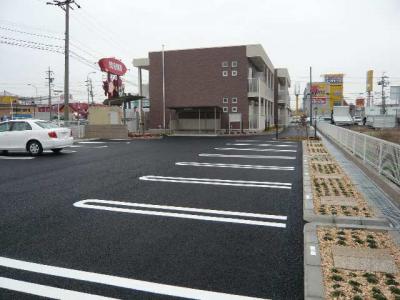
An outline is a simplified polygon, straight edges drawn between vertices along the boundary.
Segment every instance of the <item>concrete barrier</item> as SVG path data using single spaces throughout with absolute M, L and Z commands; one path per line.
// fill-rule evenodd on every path
M 115 138 L 120 139 L 124 139 L 128 138 L 128 130 L 126 126 L 124 125 L 87 125 L 86 127 L 85 134 L 85 138 L 90 138 L 111 139 Z

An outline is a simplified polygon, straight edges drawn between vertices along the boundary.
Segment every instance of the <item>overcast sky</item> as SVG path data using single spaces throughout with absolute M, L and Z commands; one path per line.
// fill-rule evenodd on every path
M 313 81 L 321 80 L 320 74 L 335 72 L 345 73 L 344 91 L 346 97 L 354 98 L 365 91 L 366 70 L 373 69 L 379 77 L 385 70 L 393 85 L 400 85 L 400 0 L 207 0 L 203 1 L 185 0 L 116 0 L 110 1 L 88 0 L 77 0 L 82 8 L 71 11 L 71 50 L 92 63 L 102 57 L 113 56 L 122 59 L 130 70 L 126 77 L 132 83 L 137 83 L 137 71 L 131 64 L 132 58 L 147 56 L 148 51 L 159 51 L 163 43 L 170 49 L 222 46 L 261 43 L 276 67 L 288 67 L 293 84 L 299 82 L 302 92 L 308 79 L 309 66 L 313 66 Z M 44 0 L 0 0 L 0 40 L 21 44 L 25 41 L 35 41 L 41 47 L 48 45 L 63 46 L 64 12 L 57 7 L 46 5 Z M 56 89 L 63 89 L 64 58 L 62 54 L 23 47 L 0 44 L 0 91 L 6 90 L 19 95 L 33 96 L 35 91 L 28 83 L 37 85 L 39 95 L 47 95 L 45 72 L 49 66 L 54 72 Z M 85 82 L 87 74 L 95 69 L 71 57 L 70 71 L 71 91 L 75 100 L 87 101 Z M 97 102 L 103 100 L 101 85 L 102 74 L 98 72 L 90 75 L 94 82 Z M 137 92 L 134 84 L 126 84 L 127 92 Z

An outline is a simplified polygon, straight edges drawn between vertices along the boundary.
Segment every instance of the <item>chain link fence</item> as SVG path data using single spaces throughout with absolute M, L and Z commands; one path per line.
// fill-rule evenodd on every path
M 400 186 L 400 145 L 395 144 L 384 140 L 373 137 L 347 129 L 326 123 L 318 122 L 318 129 L 324 134 L 328 136 L 340 145 L 347 151 L 363 160 L 364 163 L 370 165 L 378 172 L 399 186 Z

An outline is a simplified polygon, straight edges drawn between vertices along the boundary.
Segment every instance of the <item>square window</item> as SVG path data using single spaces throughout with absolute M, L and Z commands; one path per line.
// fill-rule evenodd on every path
M 237 97 L 233 97 L 232 99 L 232 103 L 237 103 Z
M 235 113 L 237 112 L 237 107 L 232 107 L 232 112 L 236 112 Z
M 232 76 L 235 76 L 233 77 L 237 76 L 237 70 L 232 70 Z
M 222 71 L 222 75 L 223 77 L 227 77 L 228 75 L 228 71 Z
M 229 62 L 227 61 L 223 61 L 222 63 L 222 67 L 226 68 L 227 67 L 229 66 Z
M 226 107 L 223 107 L 223 112 L 226 112 L 224 113 L 228 112 L 228 107 L 224 106 Z
M 236 61 L 232 61 L 231 64 L 232 67 L 237 67 L 238 66 L 238 62 Z
M 224 97 L 223 99 L 223 103 L 228 103 L 228 97 Z

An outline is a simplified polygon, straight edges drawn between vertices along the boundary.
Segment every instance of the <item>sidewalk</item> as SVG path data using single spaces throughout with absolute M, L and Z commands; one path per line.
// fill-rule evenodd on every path
M 393 227 L 400 230 L 400 210 L 394 203 L 394 199 L 392 200 L 384 191 L 353 162 L 348 159 L 340 149 L 339 149 L 320 133 L 319 136 L 331 154 L 345 171 L 352 181 L 367 200 L 375 205 L 390 222 Z

